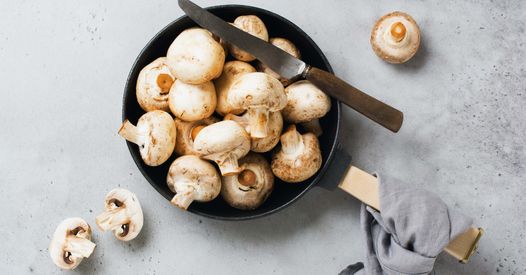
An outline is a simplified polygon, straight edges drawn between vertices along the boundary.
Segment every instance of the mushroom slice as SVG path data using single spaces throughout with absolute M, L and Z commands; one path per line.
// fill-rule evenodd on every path
M 287 97 L 287 102 L 286 106 L 282 111 L 284 119 L 288 122 L 294 123 L 307 122 L 325 116 L 328 111 L 330 110 L 331 104 L 330 98 L 322 91 L 310 82 L 306 80 L 302 80 L 294 83 L 285 88 L 285 93 Z
M 243 113 L 245 109 L 235 109 L 228 103 L 227 99 L 230 88 L 234 81 L 241 75 L 246 73 L 255 72 L 255 68 L 251 65 L 247 63 L 240 61 L 234 60 L 236 61 L 230 61 L 226 63 L 223 68 L 223 71 L 220 77 L 214 80 L 214 82 L 217 94 L 217 103 L 216 112 L 222 116 L 223 116 L 229 113 L 237 115 Z
M 289 40 L 284 38 L 276 37 L 274 38 L 270 38 L 269 42 L 275 46 L 279 48 L 293 56 L 301 60 L 301 55 L 299 49 Z M 258 71 L 266 73 L 280 80 L 284 86 L 286 86 L 291 83 L 291 80 L 282 77 L 271 69 L 261 62 L 257 62 Z
M 250 137 L 243 127 L 234 121 L 224 120 L 205 127 L 201 129 L 194 140 L 194 150 L 202 157 L 213 161 L 217 163 L 222 175 L 230 175 L 239 173 L 241 171 L 238 165 L 238 159 L 246 155 L 250 150 Z
M 269 164 L 265 158 L 262 155 L 251 153 L 239 160 L 240 168 L 242 169 L 241 173 L 237 175 L 227 176 L 223 177 L 221 190 L 221 194 L 224 200 L 232 207 L 243 210 L 252 210 L 258 208 L 268 197 L 272 191 L 274 184 L 274 178 Z
M 301 135 L 296 129 L 295 125 L 291 125 L 281 137 L 281 148 L 273 156 L 271 166 L 273 172 L 277 177 L 286 182 L 301 182 L 311 177 L 320 169 L 322 161 L 321 153 L 318 140 L 314 134 L 308 133 Z
M 207 161 L 203 160 L 196 156 L 190 155 L 177 158 L 170 166 L 167 178 L 167 183 L 171 191 L 176 194 L 171 201 L 172 204 L 182 209 L 186 210 L 193 201 L 206 202 L 210 201 L 217 197 L 220 192 L 221 186 L 221 179 L 215 167 Z
M 137 144 L 142 158 L 145 163 L 150 166 L 158 166 L 165 162 L 172 154 L 175 146 L 176 136 L 176 129 L 171 115 L 166 112 L 158 110 L 148 112 L 141 116 L 136 127 L 127 120 L 125 120 L 121 126 L 118 133 L 124 138 L 130 142 Z
M 283 126 L 283 119 L 280 111 L 276 112 L 270 112 L 269 116 L 268 129 L 268 135 L 263 138 L 259 138 L 251 137 L 251 151 L 260 153 L 267 152 L 271 150 L 276 146 L 279 141 Z M 223 118 L 226 120 L 231 120 L 235 121 L 243 127 L 244 127 L 248 134 L 250 131 L 248 116 L 246 112 L 243 116 L 237 116 L 232 114 L 228 114 Z
M 77 267 L 84 258 L 88 258 L 94 250 L 96 245 L 91 240 L 91 229 L 88 223 L 81 218 L 68 218 L 59 224 L 54 233 L 49 248 L 50 255 L 54 263 L 59 267 L 63 269 L 73 269 Z
M 201 28 L 192 28 L 186 30 L 179 34 L 170 46 L 167 53 L 167 58 L 170 69 L 172 73 L 176 78 L 181 80 L 186 83 L 193 84 L 199 84 L 204 83 L 218 77 L 221 73 L 225 58 L 225 52 L 220 44 L 215 40 L 210 32 Z
M 213 83 L 209 81 L 201 84 L 187 84 L 180 80 L 176 80 L 171 89 L 169 96 L 169 108 L 174 115 L 179 118 L 186 121 L 194 121 L 203 119 L 209 117 L 214 113 L 216 106 L 216 92 Z
M 254 15 L 246 15 L 237 17 L 234 21 L 233 25 L 238 28 L 258 38 L 268 42 L 269 38 L 268 32 L 266 27 L 263 21 L 258 17 Z M 233 45 L 229 45 L 229 51 L 232 56 L 237 59 L 241 61 L 249 62 L 255 60 L 256 58 L 250 54 L 244 51 Z
M 199 155 L 193 148 L 194 140 L 200 130 L 204 127 L 212 124 L 218 122 L 218 118 L 210 117 L 202 120 L 187 122 L 177 118 L 175 120 L 175 124 L 177 131 L 177 136 L 176 141 L 175 152 L 180 155 Z
M 420 31 L 418 26 L 414 19 L 406 13 L 396 11 L 383 16 L 378 20 L 373 28 L 371 35 L 370 42 L 374 51 L 379 57 L 388 62 L 396 64 L 403 63 L 407 61 L 414 56 L 418 49 L 420 44 Z
M 140 232 L 143 226 L 143 214 L 140 203 L 135 194 L 128 190 L 121 188 L 115 188 L 108 193 L 105 198 L 105 211 L 96 217 L 96 223 L 99 229 L 103 231 L 112 230 L 116 238 L 122 241 L 129 241 L 135 238 Z
M 168 94 L 172 85 L 175 80 L 175 78 L 170 71 L 168 66 L 166 57 L 159 57 L 140 71 L 137 81 L 136 88 L 136 94 L 137 100 L 142 109 L 146 111 L 161 110 L 168 111 Z
M 250 128 L 250 136 L 257 138 L 265 138 L 268 134 L 268 129 L 269 113 L 282 110 L 287 105 L 287 98 L 284 91 L 283 85 L 275 78 L 267 74 L 258 72 L 242 74 L 233 84 L 228 95 L 228 103 L 234 108 L 247 109 Z

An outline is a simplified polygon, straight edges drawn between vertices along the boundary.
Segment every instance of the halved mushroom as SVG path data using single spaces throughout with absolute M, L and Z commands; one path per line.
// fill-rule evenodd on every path
M 228 103 L 227 99 L 229 91 L 234 81 L 241 75 L 246 73 L 255 72 L 255 68 L 251 65 L 247 63 L 240 61 L 232 61 L 226 62 L 223 68 L 223 71 L 220 77 L 214 80 L 217 96 L 217 103 L 216 112 L 223 116 L 229 113 L 237 115 L 243 113 L 245 109 L 235 109 Z
M 160 110 L 156 110 L 148 112 L 141 116 L 136 127 L 127 120 L 125 120 L 121 126 L 118 133 L 124 138 L 130 142 L 137 144 L 142 158 L 145 163 L 150 166 L 158 166 L 165 162 L 172 154 L 175 146 L 176 136 L 176 130 L 174 122 L 170 114 Z
M 59 224 L 54 233 L 49 248 L 50 255 L 54 263 L 59 267 L 63 269 L 73 269 L 77 267 L 84 258 L 88 258 L 94 251 L 96 244 L 91 241 L 91 229 L 88 223 L 81 218 L 68 218 Z
M 269 41 L 269 37 L 267 29 L 263 21 L 258 17 L 254 15 L 244 15 L 236 18 L 233 23 L 234 26 L 256 37 L 265 41 Z M 255 57 L 233 45 L 229 45 L 229 51 L 232 56 L 237 59 L 243 61 L 249 62 L 255 60 Z
M 231 106 L 236 109 L 240 108 L 248 110 L 248 116 L 250 128 L 250 136 L 258 138 L 265 138 L 268 134 L 268 129 L 269 113 L 282 110 L 287 105 L 287 98 L 284 91 L 283 85 L 275 78 L 267 74 L 259 72 L 242 74 L 233 84 L 228 95 L 228 101 Z
M 251 151 L 260 153 L 267 152 L 271 150 L 276 146 L 280 139 L 281 132 L 283 127 L 283 119 L 280 111 L 276 112 L 270 112 L 269 116 L 268 129 L 268 135 L 263 138 L 259 138 L 251 137 Z M 235 121 L 243 127 L 250 135 L 250 129 L 248 117 L 248 113 L 241 116 L 237 116 L 232 114 L 228 114 L 223 118 L 226 120 L 231 120 Z
M 176 80 L 171 89 L 169 95 L 169 108 L 174 115 L 179 118 L 186 121 L 194 121 L 206 118 L 212 115 L 215 110 L 217 101 L 216 96 L 216 92 L 213 83 L 209 81 L 201 84 L 187 84 L 180 80 Z
M 230 175 L 239 173 L 240 169 L 238 165 L 238 159 L 246 155 L 250 150 L 250 138 L 247 132 L 238 123 L 229 120 L 225 120 L 205 127 L 200 130 L 194 140 L 194 150 L 202 157 L 213 161 L 217 163 L 222 175 Z
M 175 120 L 175 124 L 177 131 L 177 136 L 176 141 L 175 152 L 180 155 L 199 155 L 193 148 L 194 140 L 200 130 L 204 127 L 212 124 L 218 122 L 218 118 L 210 117 L 202 120 L 187 122 L 177 118 Z
M 96 217 L 96 223 L 99 229 L 102 231 L 112 230 L 116 238 L 122 241 L 129 241 L 135 238 L 140 232 L 143 226 L 143 212 L 139 201 L 136 195 L 130 191 L 122 188 L 115 188 L 108 193 L 105 198 L 105 211 Z
M 241 173 L 237 175 L 227 176 L 223 177 L 221 192 L 223 199 L 232 207 L 243 210 L 252 210 L 258 208 L 268 197 L 272 191 L 274 184 L 274 178 L 270 166 L 265 158 L 262 155 L 251 153 L 239 160 L 240 168 L 242 169 Z
M 208 162 L 192 155 L 188 155 L 177 158 L 170 166 L 167 178 L 167 183 L 171 191 L 176 194 L 171 201 L 172 204 L 182 209 L 186 210 L 193 201 L 206 202 L 210 201 L 217 197 L 220 192 L 221 186 L 221 180 L 219 174 L 214 166 Z
M 142 109 L 146 111 L 161 110 L 168 111 L 168 94 L 172 85 L 175 80 L 175 78 L 170 71 L 168 66 L 166 57 L 159 57 L 140 71 L 137 81 L 136 88 L 136 94 L 137 100 Z
M 274 38 L 270 38 L 269 42 L 275 46 L 279 48 L 293 56 L 299 59 L 302 58 L 299 49 L 289 40 L 284 38 L 276 37 Z M 278 74 L 269 68 L 264 64 L 262 62 L 258 62 L 257 67 L 258 65 L 258 71 L 266 73 L 280 80 L 284 86 L 286 86 L 291 83 L 291 80 L 282 77 Z
M 311 121 L 315 119 L 323 117 L 330 109 L 331 105 L 330 98 L 322 91 L 310 82 L 306 80 L 302 80 L 294 83 L 285 88 L 285 93 L 287 97 L 287 102 L 286 106 L 282 111 L 283 117 L 287 122 L 296 123 Z
M 271 165 L 274 175 L 286 182 L 301 182 L 311 177 L 320 169 L 322 161 L 321 153 L 318 140 L 314 134 L 308 133 L 301 135 L 296 129 L 295 125 L 291 125 L 281 137 L 281 148 L 273 155 Z
M 420 44 L 420 31 L 418 26 L 414 19 L 406 13 L 396 11 L 383 16 L 378 20 L 373 28 L 371 35 L 370 42 L 374 51 L 379 57 L 388 62 L 396 64 L 403 63 L 407 61 L 414 56 L 418 49 Z
M 199 84 L 204 83 L 218 77 L 221 73 L 225 58 L 225 53 L 221 45 L 215 40 L 210 32 L 204 29 L 198 28 L 192 28 L 186 30 L 179 34 L 170 46 L 167 53 L 167 58 L 170 69 L 173 75 L 178 79 L 190 84 Z

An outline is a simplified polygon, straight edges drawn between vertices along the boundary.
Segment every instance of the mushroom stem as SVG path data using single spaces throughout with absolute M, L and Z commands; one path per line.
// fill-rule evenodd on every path
M 393 38 L 398 42 L 402 40 L 405 37 L 406 33 L 406 29 L 405 25 L 401 22 L 396 22 L 392 24 L 390 28 L 390 33 Z
M 238 179 L 239 183 L 243 185 L 248 187 L 253 186 L 256 182 L 256 175 L 253 171 L 246 169 L 247 170 L 243 170 L 238 176 Z
M 205 126 L 206 125 L 201 125 L 197 126 L 196 125 L 193 129 L 192 127 L 191 134 L 191 139 L 194 140 L 195 140 L 196 137 L 199 133 Z
M 131 142 L 140 146 L 140 145 L 144 143 L 143 139 L 143 135 L 140 132 L 137 127 L 130 123 L 129 120 L 125 120 L 122 124 L 118 132 L 118 134 L 127 140 Z
M 241 171 L 238 165 L 238 160 L 235 155 L 228 153 L 223 160 L 219 161 L 217 161 L 217 163 L 223 176 L 228 176 L 237 174 Z
M 305 122 L 302 122 L 301 125 L 302 126 L 309 132 L 311 132 L 317 137 L 321 136 L 323 133 L 323 131 L 318 118 L 313 120 Z
M 90 256 L 94 250 L 96 244 L 87 239 L 78 237 L 73 235 L 67 237 L 67 241 L 65 245 L 64 250 L 70 253 L 72 257 L 77 258 L 82 258 L 82 257 L 86 258 Z
M 191 203 L 194 201 L 195 197 L 195 189 L 191 187 L 187 187 L 184 191 L 180 192 L 179 192 L 172 198 L 171 203 L 176 206 L 184 210 L 187 210 Z M 177 186 L 177 183 L 173 184 Z
M 113 208 L 115 209 L 107 210 L 96 217 L 96 223 L 98 228 L 102 231 L 113 230 L 118 228 L 125 224 L 129 223 L 129 215 L 127 215 L 125 208 Z
M 297 132 L 296 127 L 295 125 L 291 125 L 287 130 L 281 137 L 280 139 L 282 144 L 282 149 L 285 154 L 294 154 L 303 150 L 302 147 L 304 146 L 303 141 L 303 139 L 299 132 Z
M 265 138 L 268 134 L 268 129 L 269 111 L 267 107 L 252 107 L 248 109 L 248 116 L 250 128 L 250 135 L 255 138 Z

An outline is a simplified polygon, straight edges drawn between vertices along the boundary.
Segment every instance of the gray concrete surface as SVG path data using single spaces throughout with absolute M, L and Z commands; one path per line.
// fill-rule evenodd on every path
M 106 192 L 116 186 L 129 188 L 138 194 L 145 212 L 145 229 L 138 240 L 122 244 L 110 235 L 95 231 L 94 238 L 98 245 L 92 257 L 72 273 L 85 274 L 336 274 L 348 264 L 362 260 L 364 243 L 359 234 L 359 204 L 345 193 L 315 189 L 291 207 L 267 218 L 238 223 L 209 220 L 175 209 L 147 184 L 132 161 L 123 140 L 116 134 L 120 121 L 122 91 L 130 66 L 143 46 L 158 30 L 182 14 L 174 1 L 0 1 L 0 137 L 0 216 L 0 274 L 63 274 L 50 260 L 47 247 L 56 225 L 67 216 L 82 216 L 94 226 L 94 216 L 103 209 L 102 200 Z M 338 75 L 405 112 L 405 123 L 400 133 L 395 135 L 371 123 L 349 109 L 345 110 L 345 142 L 357 165 L 369 171 L 392 174 L 414 185 L 439 193 L 445 201 L 475 218 L 476 224 L 487 230 L 478 251 L 467 265 L 458 264 L 446 254 L 440 256 L 436 266 L 438 274 L 526 274 L 525 208 L 526 150 L 524 146 L 526 127 L 526 5 L 521 1 L 259 1 L 245 2 L 279 13 L 301 26 L 324 50 Z M 424 44 L 415 59 L 405 65 L 395 66 L 384 63 L 375 56 L 369 45 L 369 33 L 376 18 L 392 10 L 403 10 L 413 15 L 420 25 Z M 217 2 L 199 0 L 205 6 L 236 1 Z

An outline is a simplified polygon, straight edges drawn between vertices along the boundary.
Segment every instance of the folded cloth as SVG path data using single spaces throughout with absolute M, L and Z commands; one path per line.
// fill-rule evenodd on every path
M 384 180 L 377 175 L 379 182 L 379 194 L 381 209 L 381 213 L 366 205 L 362 205 L 361 212 L 361 226 L 366 238 L 366 249 L 365 274 L 431 274 L 437 256 L 447 245 L 455 237 L 469 229 L 472 224 L 472 219 L 450 208 L 437 196 L 425 190 L 405 186 L 398 181 L 391 178 Z M 355 274 L 350 272 L 344 273 L 340 274 Z

